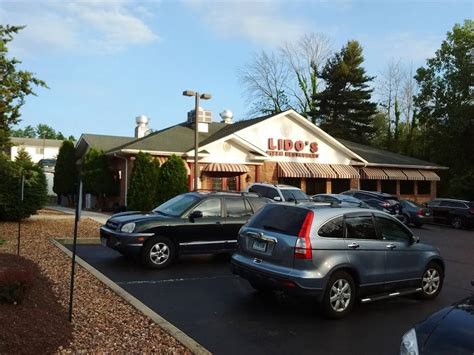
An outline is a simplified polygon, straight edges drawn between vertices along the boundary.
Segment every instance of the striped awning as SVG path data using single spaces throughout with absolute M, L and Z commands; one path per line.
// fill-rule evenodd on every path
M 204 167 L 203 171 L 208 172 L 222 172 L 241 173 L 245 173 L 249 172 L 249 168 L 247 166 L 243 164 L 221 163 L 211 163 Z
M 383 170 L 379 168 L 368 167 L 365 167 L 361 168 L 361 178 L 364 179 L 372 179 L 376 180 L 383 179 L 383 180 L 388 179 L 388 177 L 384 172 Z
M 301 178 L 308 178 L 312 177 L 311 173 L 306 167 L 303 163 L 291 162 L 279 162 L 278 165 L 278 177 Z
M 401 169 L 391 168 L 383 168 L 383 170 L 390 180 L 407 180 L 407 176 L 405 175 Z
M 305 163 L 306 166 L 311 173 L 311 177 L 316 178 L 338 178 L 338 176 L 336 172 L 332 169 L 330 164 Z
M 407 176 L 408 180 L 424 180 L 424 176 L 417 170 L 413 169 L 403 169 L 403 173 Z
M 338 176 L 338 178 L 345 179 L 360 178 L 360 176 L 357 170 L 353 167 L 348 165 L 336 164 L 331 164 L 331 166 L 336 172 Z
M 425 180 L 435 181 L 439 181 L 440 179 L 440 178 L 434 171 L 426 170 L 419 170 L 420 173 L 424 176 Z

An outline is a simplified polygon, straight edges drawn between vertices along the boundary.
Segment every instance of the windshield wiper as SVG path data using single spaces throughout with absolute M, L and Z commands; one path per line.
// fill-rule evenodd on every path
M 286 231 L 277 227 L 272 226 L 268 225 L 263 225 L 263 229 L 267 230 L 271 230 L 279 232 L 286 233 Z

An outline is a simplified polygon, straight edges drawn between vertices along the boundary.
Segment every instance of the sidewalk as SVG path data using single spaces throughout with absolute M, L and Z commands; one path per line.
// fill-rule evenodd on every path
M 106 223 L 107 219 L 109 219 L 111 215 L 110 214 L 95 212 L 88 211 L 82 210 L 81 213 L 81 218 L 89 218 L 102 224 Z M 64 213 L 69 214 L 75 215 L 75 209 L 62 206 L 54 205 L 47 205 L 46 208 L 60 212 Z

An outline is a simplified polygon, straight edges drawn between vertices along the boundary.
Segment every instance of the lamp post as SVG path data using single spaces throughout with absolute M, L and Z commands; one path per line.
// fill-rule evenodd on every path
M 194 115 L 195 113 L 194 142 L 194 191 L 197 191 L 198 187 L 198 177 L 199 173 L 198 164 L 198 144 L 199 146 L 198 137 L 199 109 L 199 99 L 207 100 L 211 99 L 211 94 L 200 94 L 196 92 L 190 90 L 186 90 L 182 92 L 184 96 L 192 97 L 193 95 L 195 98 L 195 108 Z

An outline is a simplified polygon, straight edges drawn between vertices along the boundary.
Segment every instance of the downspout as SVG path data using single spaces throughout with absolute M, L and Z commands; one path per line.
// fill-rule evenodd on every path
M 127 207 L 128 193 L 128 159 L 125 157 L 118 155 L 115 152 L 113 156 L 124 160 L 125 162 L 125 189 L 124 193 L 125 207 Z

